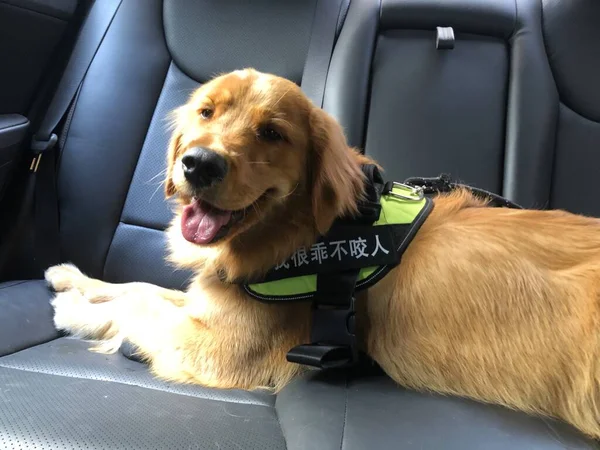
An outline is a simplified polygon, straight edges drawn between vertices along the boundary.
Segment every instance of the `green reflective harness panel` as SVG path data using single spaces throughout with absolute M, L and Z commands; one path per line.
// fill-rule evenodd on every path
M 424 196 L 419 189 L 398 183 L 388 183 L 382 186 L 379 199 L 380 209 L 379 216 L 375 222 L 370 224 L 358 224 L 351 221 L 335 224 L 327 235 L 322 238 L 310 248 L 300 248 L 289 259 L 275 267 L 259 282 L 247 283 L 243 285 L 246 292 L 254 298 L 263 301 L 301 301 L 313 299 L 317 290 L 318 274 L 360 268 L 356 282 L 356 291 L 368 288 L 380 280 L 395 266 L 399 263 L 402 255 L 434 206 L 432 200 Z

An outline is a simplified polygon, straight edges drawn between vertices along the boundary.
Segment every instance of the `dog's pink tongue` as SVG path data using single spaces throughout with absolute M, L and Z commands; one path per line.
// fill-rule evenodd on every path
M 231 211 L 223 211 L 215 208 L 200 200 L 194 200 L 191 204 L 186 206 L 183 211 L 181 222 L 181 228 L 183 237 L 188 241 L 199 245 L 203 245 L 211 243 L 221 228 L 230 222 L 231 216 Z

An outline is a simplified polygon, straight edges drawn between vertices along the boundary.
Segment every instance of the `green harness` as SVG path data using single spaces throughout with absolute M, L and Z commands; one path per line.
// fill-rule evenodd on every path
M 383 278 L 391 268 L 399 263 L 401 256 L 432 209 L 432 201 L 424 196 L 418 189 L 398 183 L 393 183 L 390 190 L 381 194 L 380 199 L 381 210 L 377 220 L 371 224 L 349 225 L 336 225 L 328 235 L 324 237 L 309 249 L 303 248 L 297 250 L 291 258 L 276 267 L 265 277 L 266 281 L 243 285 L 246 292 L 256 299 L 263 301 L 289 301 L 312 300 L 317 290 L 317 274 L 333 270 L 359 269 L 355 290 L 360 291 L 373 285 Z
M 329 232 L 310 248 L 300 248 L 288 259 L 271 270 L 261 279 L 243 284 L 243 289 L 255 299 L 266 302 L 291 301 L 309 301 L 313 303 L 311 343 L 295 347 L 287 353 L 288 361 L 320 368 L 347 367 L 357 364 L 359 358 L 354 327 L 354 294 L 375 284 L 400 262 L 402 255 L 433 208 L 433 201 L 424 195 L 423 189 L 399 183 L 384 183 L 376 166 L 364 165 L 362 169 L 366 179 L 364 200 L 359 203 L 357 216 L 337 219 Z

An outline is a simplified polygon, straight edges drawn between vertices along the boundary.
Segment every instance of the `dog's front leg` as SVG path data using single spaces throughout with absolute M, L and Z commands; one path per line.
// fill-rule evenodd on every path
M 182 307 L 186 302 L 186 294 L 145 283 L 112 284 L 87 277 L 72 265 L 60 265 L 48 269 L 45 276 L 47 281 L 57 293 L 52 302 L 55 311 L 54 322 L 56 327 L 73 335 L 100 341 L 92 350 L 105 353 L 112 353 L 118 350 L 124 340 L 131 342 L 138 350 L 142 358 L 148 361 L 159 376 L 188 382 L 188 377 L 182 369 L 183 361 L 181 354 L 182 333 L 202 326 L 199 321 L 191 319 Z
M 211 387 L 251 389 L 268 386 L 283 387 L 299 370 L 298 366 L 287 363 L 285 356 L 288 350 L 307 339 L 309 306 L 303 305 L 276 306 L 250 301 L 234 287 L 222 288 L 217 280 L 214 285 L 197 283 L 187 292 L 172 291 L 145 283 L 112 284 L 88 278 L 72 266 L 58 266 L 47 270 L 46 279 L 58 292 L 52 303 L 55 310 L 54 320 L 56 327 L 78 336 L 102 341 L 94 350 L 106 353 L 116 352 L 125 340 L 134 345 L 137 355 L 149 363 L 153 373 L 161 378 L 181 382 L 191 382 Z
M 167 315 L 175 313 L 177 307 L 185 305 L 185 293 L 169 290 L 145 283 L 134 283 L 114 284 L 91 278 L 85 275 L 71 263 L 50 267 L 45 274 L 46 281 L 58 293 L 52 301 L 55 312 L 54 321 L 57 328 L 77 336 L 113 342 L 111 346 L 105 346 L 107 350 L 116 350 L 115 346 L 123 340 L 124 329 L 129 327 L 138 320 L 140 313 L 151 304 L 155 311 L 159 311 Z
M 157 295 L 177 306 L 184 306 L 186 296 L 184 292 L 167 289 L 147 283 L 136 282 L 119 284 L 109 283 L 99 280 L 91 278 L 83 274 L 78 268 L 71 264 L 61 264 L 49 268 L 45 273 L 46 280 L 55 292 L 59 293 L 63 292 L 76 291 L 85 297 L 90 303 L 102 303 L 125 295 L 129 292 L 135 291 L 139 292 L 144 291 L 153 295 Z

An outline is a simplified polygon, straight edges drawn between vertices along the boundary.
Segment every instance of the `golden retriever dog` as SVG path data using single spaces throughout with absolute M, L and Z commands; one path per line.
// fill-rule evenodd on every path
M 360 165 L 371 161 L 347 145 L 342 128 L 324 111 L 314 106 L 293 82 L 249 69 L 218 76 L 195 91 L 188 103 L 175 111 L 174 130 L 168 151 L 167 196 L 177 197 L 177 212 L 168 233 L 172 261 L 180 267 L 191 268 L 196 274 L 185 293 L 142 283 L 112 284 L 89 278 L 72 265 L 50 267 L 45 277 L 57 294 L 53 300 L 56 327 L 74 335 L 99 340 L 98 351 L 115 352 L 125 339 L 134 345 L 159 378 L 220 388 L 271 388 L 278 391 L 303 369 L 286 361 L 286 353 L 295 346 L 309 342 L 311 315 L 310 303 L 262 303 L 249 297 L 236 281 L 263 274 L 292 255 L 300 246 L 310 246 L 329 229 L 337 217 L 354 213 L 364 188 Z M 490 207 L 463 189 L 434 197 L 434 209 L 409 246 L 400 264 L 357 299 L 358 338 L 363 350 L 396 382 L 409 388 L 456 395 L 541 415 L 560 418 L 592 437 L 600 438 L 600 220 L 560 211 L 519 210 Z

